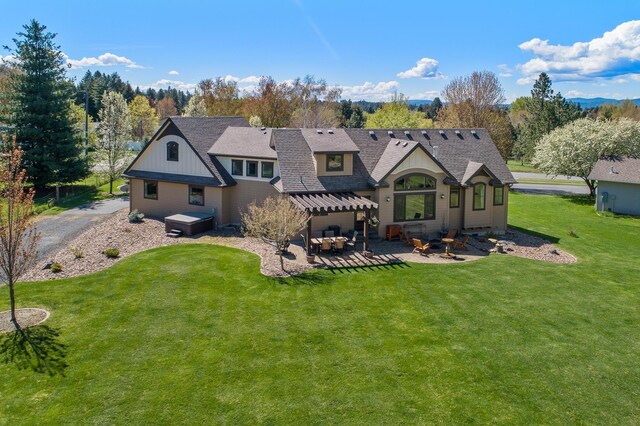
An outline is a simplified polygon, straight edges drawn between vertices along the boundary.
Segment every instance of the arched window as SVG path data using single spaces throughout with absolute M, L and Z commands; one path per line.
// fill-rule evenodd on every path
M 172 141 L 167 143 L 167 161 L 179 161 L 179 146 L 177 142 Z
M 420 220 L 431 220 L 435 219 L 436 201 L 436 193 L 435 191 L 437 180 L 431 176 L 423 174 L 412 174 L 401 177 L 394 182 L 394 221 L 398 222 Z
M 417 190 L 427 190 L 436 188 L 436 179 L 428 175 L 424 174 L 413 174 L 411 175 L 403 176 L 395 181 L 394 186 L 394 191 Z

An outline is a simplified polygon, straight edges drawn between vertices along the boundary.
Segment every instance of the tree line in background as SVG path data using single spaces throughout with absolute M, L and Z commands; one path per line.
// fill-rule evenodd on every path
M 147 142 L 163 118 L 174 115 L 197 116 L 243 115 L 252 126 L 321 128 L 340 127 L 397 128 L 422 128 L 435 126 L 445 128 L 486 128 L 504 159 L 512 158 L 538 164 L 551 174 L 559 169 L 545 166 L 548 162 L 540 160 L 541 141 L 553 132 L 581 118 L 616 123 L 624 119 L 640 121 L 640 109 L 629 100 L 617 105 L 606 105 L 585 111 L 553 90 L 551 79 L 543 72 L 533 85 L 530 96 L 518 98 L 509 106 L 505 105 L 504 91 L 496 75 L 487 71 L 478 71 L 466 76 L 454 78 L 430 104 L 413 105 L 401 94 L 395 94 L 389 102 L 354 101 L 341 99 L 341 89 L 311 75 L 280 83 L 270 76 L 261 77 L 252 91 L 241 91 L 236 81 L 220 77 L 201 80 L 192 94 L 171 87 L 157 90 L 134 88 L 116 73 L 87 72 L 77 84 L 67 78 L 63 54 L 54 41 L 56 35 L 45 31 L 46 27 L 33 20 L 14 39 L 15 48 L 9 50 L 17 61 L 0 64 L 0 125 L 7 125 L 24 151 L 24 163 L 36 188 L 75 181 L 89 175 L 91 164 L 101 163 L 112 184 L 124 166 L 123 152 L 130 148 L 129 141 Z M 91 125 L 85 136 L 85 112 Z M 95 152 L 86 156 L 86 150 Z

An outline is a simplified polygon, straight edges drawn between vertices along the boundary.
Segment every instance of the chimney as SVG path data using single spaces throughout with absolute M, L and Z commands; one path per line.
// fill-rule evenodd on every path
M 438 159 L 438 148 L 440 147 L 436 146 L 433 146 L 432 148 L 433 152 L 433 156 L 437 161 Z

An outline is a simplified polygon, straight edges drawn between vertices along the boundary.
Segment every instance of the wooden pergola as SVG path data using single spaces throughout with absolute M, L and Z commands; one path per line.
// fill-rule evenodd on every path
M 368 228 L 370 217 L 370 210 L 378 208 L 378 204 L 364 197 L 358 195 L 352 192 L 339 192 L 335 193 L 310 193 L 290 194 L 291 201 L 300 209 L 308 213 L 310 217 L 307 223 L 306 234 L 306 248 L 307 254 L 311 254 L 312 250 L 311 239 L 311 233 L 312 217 L 335 212 L 363 212 L 365 225 L 363 234 L 364 242 L 363 250 L 368 252 L 369 248 L 368 240 L 369 236 Z

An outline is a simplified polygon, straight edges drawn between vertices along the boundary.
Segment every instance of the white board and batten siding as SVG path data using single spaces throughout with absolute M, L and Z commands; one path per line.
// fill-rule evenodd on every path
M 205 177 L 212 177 L 211 173 L 202 161 L 184 139 L 174 135 L 167 135 L 155 141 L 145 150 L 132 167 L 133 170 L 168 173 L 186 175 Z M 167 161 L 167 142 L 178 142 L 179 148 L 179 161 Z

